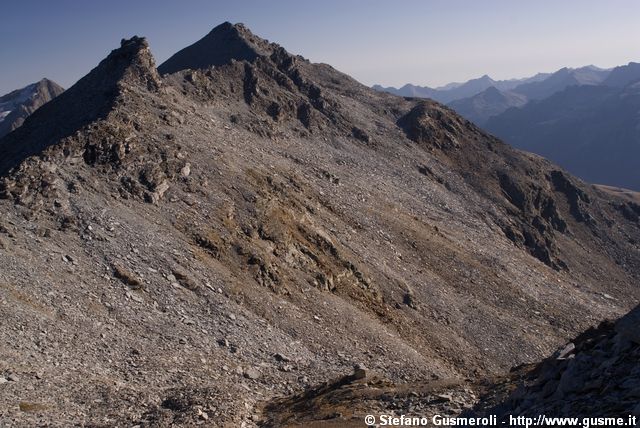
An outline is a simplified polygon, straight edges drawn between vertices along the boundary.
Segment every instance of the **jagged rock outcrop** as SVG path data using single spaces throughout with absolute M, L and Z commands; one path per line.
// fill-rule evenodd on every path
M 0 97 L 0 138 L 24 124 L 24 120 L 40 107 L 62 93 L 64 89 L 56 83 L 46 78 L 37 82 Z
M 2 385 L 0 424 L 188 425 L 215 419 L 231 426 L 261 420 L 261 403 L 277 395 L 300 393 L 307 387 L 340 376 L 359 362 L 394 383 L 485 376 L 543 356 L 595 320 L 624 312 L 640 295 L 638 288 L 640 229 L 617 205 L 625 201 L 577 180 L 541 158 L 516 151 L 439 104 L 377 93 L 327 65 L 312 63 L 250 34 L 246 27 L 224 25 L 211 34 L 230 34 L 238 44 L 223 44 L 204 65 L 174 60 L 175 72 L 158 73 L 144 38 L 126 40 L 81 81 L 33 114 L 22 127 L 0 141 L 0 315 L 4 321 L 0 327 L 0 375 L 21 380 Z M 247 58 L 247 45 L 257 54 Z
M 7 173 L 12 168 L 12 173 L 0 179 L 0 198 L 12 200 L 17 203 L 32 206 L 37 206 L 44 203 L 43 199 L 68 198 L 70 188 L 58 176 L 58 163 L 65 159 L 73 164 L 80 161 L 105 171 L 114 171 L 119 180 L 118 191 L 155 202 L 166 190 L 166 177 L 177 176 L 186 163 L 174 158 L 172 148 L 155 150 L 151 154 L 143 147 L 137 145 L 136 121 L 135 114 L 120 114 L 119 106 L 131 101 L 132 92 L 137 88 L 152 94 L 159 90 L 161 82 L 145 38 L 134 37 L 128 40 L 122 39 L 120 48 L 115 50 L 92 71 L 66 92 L 36 113 L 27 126 L 6 137 L 0 146 L 0 171 Z M 67 222 L 70 218 L 68 212 L 58 216 L 58 221 Z M 36 153 L 40 154 L 20 164 L 24 158 Z
M 464 120 L 451 114 L 451 112 L 438 105 L 428 102 L 420 102 L 406 114 L 401 117 L 398 121 L 398 126 L 402 128 L 406 134 L 408 138 L 415 142 L 423 145 L 428 149 L 438 148 L 439 149 L 451 149 L 461 147 L 457 137 L 464 133 L 463 129 L 467 127 Z
M 5 174 L 26 157 L 40 153 L 48 147 L 84 128 L 88 124 L 105 118 L 108 114 L 117 110 L 117 105 L 133 85 L 140 85 L 150 91 L 157 90 L 160 82 L 146 39 L 135 37 L 129 40 L 122 40 L 120 49 L 115 50 L 93 70 L 60 96 L 45 105 L 27 120 L 29 125 L 3 139 L 0 148 L 0 174 Z
M 503 420 L 510 415 L 536 418 L 540 415 L 586 418 L 595 417 L 623 418 L 626 424 L 630 416 L 640 417 L 640 368 L 638 361 L 640 354 L 640 306 L 636 308 L 616 322 L 604 321 L 597 327 L 589 329 L 561 348 L 552 356 L 537 365 L 520 367 L 514 370 L 509 378 L 500 383 L 484 396 L 474 410 L 474 414 L 492 414 Z

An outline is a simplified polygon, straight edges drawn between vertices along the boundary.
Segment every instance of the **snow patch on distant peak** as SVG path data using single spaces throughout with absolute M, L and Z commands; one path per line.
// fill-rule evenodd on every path
M 4 120 L 12 111 L 13 110 L 0 110 L 0 122 L 4 121 Z M 1 109 L 1 106 L 0 108 Z

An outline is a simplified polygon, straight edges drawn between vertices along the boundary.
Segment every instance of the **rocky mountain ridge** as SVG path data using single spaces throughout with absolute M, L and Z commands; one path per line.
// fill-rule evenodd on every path
M 1 409 L 0 424 L 19 426 L 72 424 L 164 426 L 204 424 L 252 427 L 267 420 L 266 405 L 276 397 L 294 396 L 315 385 L 351 372 L 355 363 L 370 368 L 392 383 L 439 381 L 446 383 L 501 373 L 516 364 L 538 360 L 582 329 L 607 316 L 621 315 L 640 295 L 636 286 L 640 270 L 638 205 L 584 183 L 541 158 L 514 150 L 436 102 L 404 99 L 371 90 L 327 65 L 313 64 L 251 34 L 245 27 L 226 23 L 156 71 L 146 40 L 136 37 L 125 41 L 77 84 L 33 114 L 22 127 L 0 140 L 0 314 L 5 322 L 0 328 Z M 239 42 L 222 54 L 207 51 L 219 39 Z M 206 68 L 192 69 L 193 61 L 205 61 Z

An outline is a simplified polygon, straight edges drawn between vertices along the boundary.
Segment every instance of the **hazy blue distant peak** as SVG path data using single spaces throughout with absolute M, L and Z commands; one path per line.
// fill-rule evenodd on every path
M 607 69 L 590 64 L 582 68 L 587 68 L 598 71 L 605 71 L 609 70 L 610 71 L 612 69 Z
M 637 114 L 640 109 L 640 75 L 635 88 L 633 83 L 620 87 L 604 85 L 571 85 L 546 98 L 531 102 L 519 108 L 512 108 L 490 118 L 482 125 L 485 129 L 515 147 L 542 155 L 588 181 L 632 189 L 640 191 L 640 177 L 637 166 L 637 160 L 640 155 L 640 120 Z M 631 69 L 620 69 L 618 73 L 630 73 L 622 77 L 631 75 Z
M 464 82 L 452 82 L 445 85 L 434 88 L 437 90 L 446 90 L 453 89 L 460 86 L 464 84 Z
M 455 100 L 449 103 L 448 106 L 467 119 L 481 126 L 491 117 L 498 115 L 512 107 L 519 107 L 526 104 L 527 100 L 525 96 L 516 93 L 512 91 L 502 91 L 494 86 L 490 86 L 489 88 L 471 97 Z
M 638 81 L 640 80 L 640 63 L 630 62 L 626 65 L 620 66 L 613 68 L 607 77 L 603 82 L 603 85 L 615 87 L 623 87 Z
M 539 73 L 530 77 L 501 80 L 495 80 L 487 74 L 469 80 L 465 82 L 452 82 L 445 85 L 434 88 L 408 83 L 398 88 L 394 87 L 387 87 L 377 84 L 371 87 L 376 90 L 392 93 L 398 96 L 431 98 L 442 103 L 448 103 L 457 100 L 473 96 L 493 86 L 502 91 L 508 91 L 523 83 L 534 82 L 545 79 L 552 74 L 549 73 Z
M 499 91 L 510 91 L 521 95 L 530 100 L 535 99 L 543 99 L 570 86 L 577 85 L 598 85 L 602 84 L 619 87 L 627 85 L 640 79 L 640 64 L 632 62 L 626 65 L 609 69 L 598 67 L 592 64 L 577 68 L 564 67 L 552 73 L 538 73 L 530 77 L 499 80 L 495 80 L 487 74 L 464 82 L 454 82 L 435 88 L 408 83 L 399 88 L 374 85 L 373 89 L 387 92 L 406 97 L 413 97 L 430 98 L 446 104 L 459 100 L 469 98 L 481 93 L 491 87 L 495 87 Z M 507 102 L 499 101 L 499 107 L 490 107 L 492 113 L 511 103 L 520 104 L 522 97 L 512 98 Z M 483 101 L 473 100 L 474 109 L 478 110 L 478 103 L 484 103 L 491 92 L 483 97 Z

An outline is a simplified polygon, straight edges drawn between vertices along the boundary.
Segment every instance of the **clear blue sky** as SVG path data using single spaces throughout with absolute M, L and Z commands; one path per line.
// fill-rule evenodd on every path
M 0 6 L 0 95 L 46 76 L 67 87 L 85 74 L 118 45 L 121 38 L 137 34 L 148 37 L 158 64 L 175 52 L 200 38 L 216 25 L 224 21 L 243 22 L 257 35 L 279 43 L 293 53 L 298 53 L 316 62 L 326 62 L 368 84 L 400 85 L 407 82 L 434 86 L 453 81 L 463 81 L 486 73 L 495 78 L 523 77 L 541 71 L 592 64 L 607 67 L 640 60 L 640 0 L 535 0 L 422 0 L 388 1 L 365 0 L 291 1 L 118 0 L 102 1 L 54 0 L 6 0 Z

